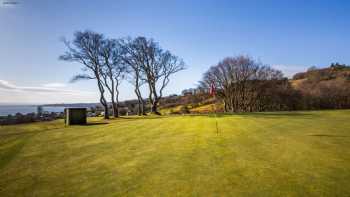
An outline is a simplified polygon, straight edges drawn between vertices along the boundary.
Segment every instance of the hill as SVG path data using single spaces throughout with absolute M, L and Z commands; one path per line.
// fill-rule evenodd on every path
M 349 111 L 335 111 L 262 113 L 246 113 L 227 116 L 195 116 L 131 117 L 102 121 L 98 119 L 89 119 L 90 124 L 86 126 L 78 126 L 64 127 L 62 120 L 49 122 L 0 127 L 0 196 L 165 196 L 336 196 L 350 196 L 348 185 L 350 181 L 350 155 L 349 142 L 350 132 Z M 215 129 L 217 120 L 219 132 Z
M 298 73 L 293 76 L 293 80 L 299 80 L 306 79 L 316 81 L 332 80 L 337 79 L 350 79 L 350 66 L 344 64 L 340 64 L 336 63 L 332 64 L 328 67 L 324 68 L 320 68 L 312 67 L 310 68 L 305 72 Z
M 341 109 L 350 108 L 350 66 L 345 65 L 336 63 L 331 65 L 330 67 L 319 69 L 315 68 L 311 68 L 307 71 L 302 73 L 297 73 L 293 78 L 291 82 L 295 90 L 299 92 L 303 99 L 302 106 L 309 106 L 305 109 Z
M 307 83 L 327 83 L 331 84 L 332 83 L 336 83 L 340 81 L 349 81 L 350 79 L 350 66 L 345 65 L 341 64 L 333 64 L 329 67 L 325 68 L 320 68 L 312 67 L 310 68 L 305 72 L 298 73 L 294 75 L 292 80 L 291 81 L 292 85 L 297 89 L 303 90 L 303 85 Z
M 246 98 L 242 99 L 244 105 L 253 106 L 259 103 L 266 102 L 268 105 L 262 108 L 256 108 L 251 111 L 279 111 L 302 110 L 335 109 L 350 109 L 350 66 L 343 64 L 335 63 L 326 68 L 321 68 L 311 67 L 305 72 L 295 74 L 292 79 L 269 80 L 265 81 L 253 80 L 244 87 L 249 90 L 245 91 Z M 175 100 L 173 99 L 169 101 L 165 99 L 163 103 L 163 112 L 170 113 L 211 113 L 215 111 L 223 112 L 225 108 L 223 102 L 223 90 L 218 89 L 218 94 L 215 100 L 199 88 L 198 90 L 192 89 L 186 90 L 184 95 Z M 252 97 L 256 97 L 255 101 Z M 238 97 L 241 95 L 237 93 Z M 216 107 L 214 107 L 214 102 Z

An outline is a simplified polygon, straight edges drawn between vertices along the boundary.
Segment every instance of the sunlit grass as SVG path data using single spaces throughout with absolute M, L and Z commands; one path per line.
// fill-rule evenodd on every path
M 259 113 L 219 116 L 164 116 L 160 117 L 152 116 L 141 118 L 132 117 L 103 121 L 96 119 L 90 119 L 91 125 L 65 127 L 62 120 L 51 122 L 0 127 L 0 196 L 177 196 L 349 196 L 350 170 L 350 110 L 339 111 Z M 217 133 L 215 121 L 218 121 L 219 132 Z

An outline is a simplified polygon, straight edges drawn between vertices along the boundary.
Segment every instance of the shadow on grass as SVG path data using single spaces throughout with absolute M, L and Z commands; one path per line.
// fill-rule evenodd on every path
M 321 137 L 336 137 L 345 138 L 350 137 L 350 136 L 336 135 L 322 134 L 312 134 L 307 136 Z
M 257 118 L 271 118 L 273 119 L 291 117 L 296 118 L 311 119 L 316 118 L 314 117 L 319 116 L 318 115 L 310 113 L 300 112 L 275 112 L 277 113 L 271 112 L 255 112 L 251 113 L 247 113 L 237 114 L 243 116 L 247 116 Z
M 141 116 L 127 117 L 123 116 L 125 117 L 120 117 L 120 119 L 157 119 L 164 118 L 168 118 L 168 116 L 160 115 L 154 115 L 150 116 Z
M 205 116 L 211 118 L 230 117 L 239 116 L 247 117 L 260 118 L 279 118 L 294 117 L 309 118 L 313 118 L 318 115 L 312 113 L 300 112 L 244 112 L 240 113 L 228 113 L 208 114 L 189 114 L 189 116 Z
M 195 113 L 187 114 L 181 114 L 165 115 L 161 115 L 157 116 L 157 115 L 135 116 L 124 116 L 116 118 L 112 118 L 108 120 L 113 121 L 117 121 L 119 120 L 126 121 L 151 120 L 156 119 L 162 119 L 174 117 L 185 117 L 183 116 L 192 117 L 197 117 L 199 116 L 211 118 L 232 117 L 238 116 L 258 118 L 278 118 L 295 117 L 310 118 L 314 118 L 319 115 L 313 113 L 299 112 L 241 112 L 237 113 L 221 113 L 213 114 L 215 113 L 201 114 L 193 114 Z M 88 123 L 87 125 L 109 124 L 106 122 L 98 122 L 96 123 Z
M 88 126 L 101 125 L 105 125 L 110 123 L 104 122 L 88 122 L 87 124 L 83 125 L 80 126 Z
M 114 118 L 109 120 L 116 121 L 120 120 L 125 121 L 131 121 L 146 120 L 160 119 L 169 118 L 169 116 L 139 116 L 127 117 L 123 116 L 125 117 Z

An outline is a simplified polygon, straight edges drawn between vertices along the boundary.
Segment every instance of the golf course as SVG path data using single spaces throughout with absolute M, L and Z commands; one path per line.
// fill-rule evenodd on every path
M 350 196 L 350 110 L 331 110 L 326 111 L 273 112 L 265 113 L 246 113 L 231 115 L 188 115 L 128 117 L 106 120 L 99 118 L 89 118 L 87 126 L 64 126 L 63 120 L 7 126 L 0 126 L 0 196 L 210 196 Z

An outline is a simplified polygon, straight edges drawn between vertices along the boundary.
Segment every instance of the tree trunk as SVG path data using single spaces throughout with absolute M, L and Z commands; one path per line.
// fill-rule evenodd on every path
M 145 102 L 142 98 L 143 97 L 139 97 L 141 98 L 141 108 L 142 115 L 146 115 L 145 104 Z
M 109 112 L 108 105 L 104 106 L 104 119 L 109 119 Z
M 141 102 L 139 98 L 138 99 L 138 116 L 141 116 L 142 115 Z
M 159 99 L 158 98 L 154 98 L 152 103 L 151 112 L 153 114 L 157 115 L 161 115 L 160 111 L 159 113 L 158 111 L 158 107 Z
M 236 111 L 236 106 L 234 101 L 232 97 L 230 100 L 231 113 L 237 112 Z
M 143 101 L 141 95 L 140 90 L 136 87 L 134 91 L 137 96 L 138 102 L 138 116 L 142 116 L 144 113 Z
M 116 100 L 115 107 L 115 112 L 116 116 L 114 117 L 119 117 L 119 96 L 118 83 L 117 83 L 115 91 L 116 91 L 116 95 L 115 102 Z
M 112 107 L 113 113 L 113 117 L 118 118 L 119 117 L 117 104 L 114 102 L 116 101 L 112 101 Z
M 149 102 L 151 105 L 151 115 L 153 113 L 154 109 L 153 105 L 154 101 L 153 96 L 153 90 L 149 84 Z
M 111 91 L 111 101 L 112 105 L 113 117 L 117 118 L 119 116 L 118 113 L 118 109 L 116 108 L 118 108 L 115 101 L 114 91 Z
M 103 85 L 100 80 L 98 73 L 95 74 L 95 75 L 97 79 L 99 91 L 100 91 L 100 103 L 103 105 L 104 109 L 104 119 L 109 119 L 109 113 L 108 104 L 104 96 L 104 90 Z
M 109 119 L 109 112 L 108 105 L 103 95 L 104 94 L 101 94 L 100 101 L 101 105 L 102 104 L 104 108 L 104 119 Z
M 160 98 L 157 93 L 155 85 L 157 84 L 153 83 L 149 83 L 150 95 L 150 102 L 152 106 L 151 107 L 151 112 L 152 114 L 161 115 L 158 111 L 158 106 L 160 99 Z

